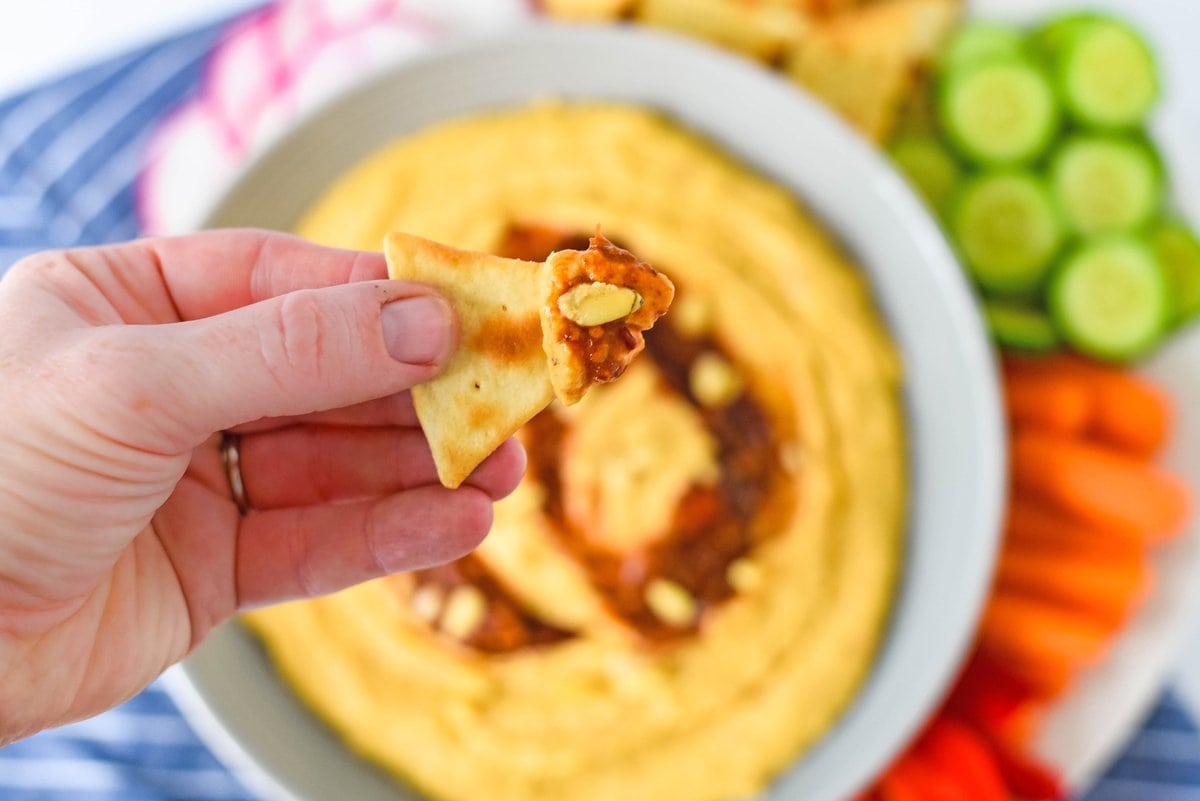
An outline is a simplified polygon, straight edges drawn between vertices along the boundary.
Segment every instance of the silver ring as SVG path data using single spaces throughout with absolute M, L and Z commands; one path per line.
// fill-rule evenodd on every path
M 228 432 L 223 432 L 219 450 L 223 467 L 226 475 L 232 498 L 241 516 L 245 517 L 252 507 L 245 486 L 241 470 L 240 451 L 240 435 Z

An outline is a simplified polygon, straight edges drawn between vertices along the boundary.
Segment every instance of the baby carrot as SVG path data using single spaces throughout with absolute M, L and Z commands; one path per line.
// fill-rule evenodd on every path
M 1076 377 L 1065 373 L 1009 371 L 1004 384 L 1005 406 L 1014 428 L 1031 428 L 1067 435 L 1080 435 L 1086 430 L 1093 415 L 1092 395 L 1088 387 Z
M 1165 539 L 1178 532 L 1188 517 L 1190 498 L 1185 486 L 1167 473 L 1133 458 L 1102 447 L 1032 431 L 1021 431 L 1012 440 L 1012 475 L 1015 488 L 1097 526 L 1124 529 L 1153 541 Z
M 1170 401 L 1163 391 L 1126 370 L 1075 360 L 1074 367 L 1092 388 L 1096 398 L 1094 414 L 1090 429 L 1094 437 L 1133 454 L 1149 458 L 1161 449 L 1169 434 L 1171 417 Z
M 1081 520 L 1076 516 L 1029 497 L 1026 493 L 1017 492 L 1009 503 L 1005 525 L 1005 548 L 1015 549 L 1065 557 L 1078 553 L 1100 553 L 1115 559 L 1140 559 L 1146 544 L 1137 531 L 1122 526 L 1102 527 Z
M 1068 670 L 1082 666 L 1098 657 L 1108 642 L 1108 628 L 1084 614 L 1035 599 L 1001 593 L 990 600 L 984 614 L 980 631 L 980 645 L 1006 666 L 1025 674 L 1025 668 L 1044 669 L 1053 676 L 1053 671 Z M 1025 680 L 1032 677 L 1018 674 Z
M 1089 418 L 1086 428 L 1087 437 L 1112 446 L 1131 454 L 1148 458 L 1158 451 L 1166 441 L 1170 430 L 1171 412 L 1169 399 L 1163 391 L 1127 370 L 1102 365 L 1071 356 L 1056 356 L 1047 358 L 1015 358 L 1005 361 L 1006 380 L 1055 381 L 1074 382 L 1089 394 Z
M 1072 662 L 1051 663 L 1044 659 L 1040 661 L 1022 661 L 1010 654 L 1003 657 L 1008 670 L 1026 686 L 1030 689 L 1033 704 L 1044 704 L 1064 694 L 1070 687 L 1080 667 Z M 1017 731 L 1014 736 L 1021 733 Z
M 1146 556 L 1126 560 L 1110 558 L 1103 554 L 1076 553 L 1066 557 L 1022 549 L 1007 548 L 1003 553 L 998 564 L 994 594 L 1028 597 L 1074 609 L 1086 614 L 1112 631 L 1119 627 L 1130 611 L 1145 594 L 1152 579 Z

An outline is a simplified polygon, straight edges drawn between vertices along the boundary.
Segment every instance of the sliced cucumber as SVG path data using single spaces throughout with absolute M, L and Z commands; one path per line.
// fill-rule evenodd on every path
M 1157 227 L 1150 235 L 1149 240 L 1160 263 L 1164 269 L 1169 283 L 1172 300 L 1172 324 L 1182 325 L 1200 315 L 1200 240 L 1181 222 L 1167 222 Z
M 967 158 L 985 166 L 1007 166 L 1028 164 L 1044 153 L 1052 141 L 1059 126 L 1059 111 L 1050 82 L 1042 70 L 1031 61 L 1018 57 L 985 59 L 968 63 L 945 73 L 939 95 L 939 120 L 952 143 Z
M 932 209 L 939 215 L 944 214 L 961 180 L 962 171 L 954 156 L 935 138 L 928 136 L 905 136 L 898 139 L 890 146 L 889 151 L 893 160 Z
M 1057 60 L 1056 75 L 1059 91 L 1068 114 L 1084 127 L 1100 130 L 1130 129 L 1143 124 L 1160 94 L 1160 79 L 1152 50 L 1143 38 L 1127 25 L 1109 17 L 1084 24 L 1070 38 Z
M 941 69 L 952 69 L 977 60 L 999 56 L 1016 56 L 1021 54 L 1024 46 L 1024 37 L 1021 31 L 1014 27 L 1000 23 L 976 21 L 966 23 L 958 29 L 943 49 L 940 59 Z
M 1037 56 L 1053 63 L 1073 43 L 1080 33 L 1093 23 L 1105 21 L 1106 17 L 1101 13 L 1089 11 L 1067 13 L 1056 17 L 1043 24 L 1030 35 L 1029 42 L 1032 52 Z
M 1028 171 L 999 171 L 978 176 L 967 183 L 957 197 L 951 214 L 950 227 L 971 275 L 983 289 L 1000 294 L 1012 294 L 1030 291 L 1041 284 L 1063 240 L 1064 228 L 1048 189 L 1040 177 Z
M 984 316 L 994 340 L 1003 347 L 1033 353 L 1049 352 L 1057 348 L 1061 342 L 1057 330 L 1049 316 L 1040 310 L 1016 304 L 988 300 L 983 303 Z
M 1148 223 L 1160 207 L 1164 193 L 1163 178 L 1158 160 L 1149 147 L 1134 139 L 1091 135 L 1068 138 L 1054 155 L 1051 170 L 1052 186 L 1068 225 L 1083 235 L 1132 231 Z
M 1167 326 L 1171 308 L 1168 284 L 1163 270 L 1150 246 L 1133 237 L 1119 236 L 1087 243 L 1066 259 L 1051 281 L 1048 293 L 1049 308 L 1063 338 L 1078 351 L 1100 359 L 1127 361 L 1145 354 L 1159 342 Z

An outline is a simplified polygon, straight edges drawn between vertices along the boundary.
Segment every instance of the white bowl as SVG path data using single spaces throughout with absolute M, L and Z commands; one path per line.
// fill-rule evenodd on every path
M 853 792 L 885 766 L 939 701 L 970 643 L 995 556 L 1005 472 L 1003 431 L 994 361 L 970 292 L 945 241 L 923 207 L 877 152 L 813 99 L 749 62 L 673 37 L 631 30 L 539 27 L 446 48 L 396 69 L 340 97 L 305 120 L 248 168 L 208 217 L 208 226 L 251 225 L 289 230 L 306 207 L 343 172 L 384 143 L 437 122 L 489 108 L 518 106 L 540 97 L 611 99 L 657 107 L 794 191 L 861 263 L 904 360 L 911 485 L 906 561 L 889 631 L 864 688 L 836 726 L 766 794 L 772 800 L 834 801 Z M 251 636 L 235 624 L 218 629 L 187 662 L 175 693 L 208 744 L 267 797 L 292 801 L 395 801 L 417 797 L 351 753 L 291 695 Z

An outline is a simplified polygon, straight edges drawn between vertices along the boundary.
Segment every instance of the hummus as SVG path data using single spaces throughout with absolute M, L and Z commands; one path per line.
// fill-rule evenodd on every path
M 336 246 L 377 249 L 387 231 L 401 230 L 466 248 L 537 260 L 602 226 L 607 236 L 669 273 L 679 290 L 674 308 L 646 338 L 646 350 L 625 375 L 568 408 L 552 406 L 522 430 L 531 466 L 517 493 L 497 506 L 494 531 L 476 553 L 450 565 L 369 583 L 329 597 L 254 612 L 247 617 L 286 680 L 354 749 L 434 798 L 500 801 L 724 801 L 757 793 L 833 724 L 866 675 L 885 626 L 901 551 L 905 488 L 898 363 L 859 275 L 790 195 L 654 113 L 620 106 L 548 104 L 441 125 L 386 148 L 355 168 L 317 203 L 298 228 L 304 236 Z

